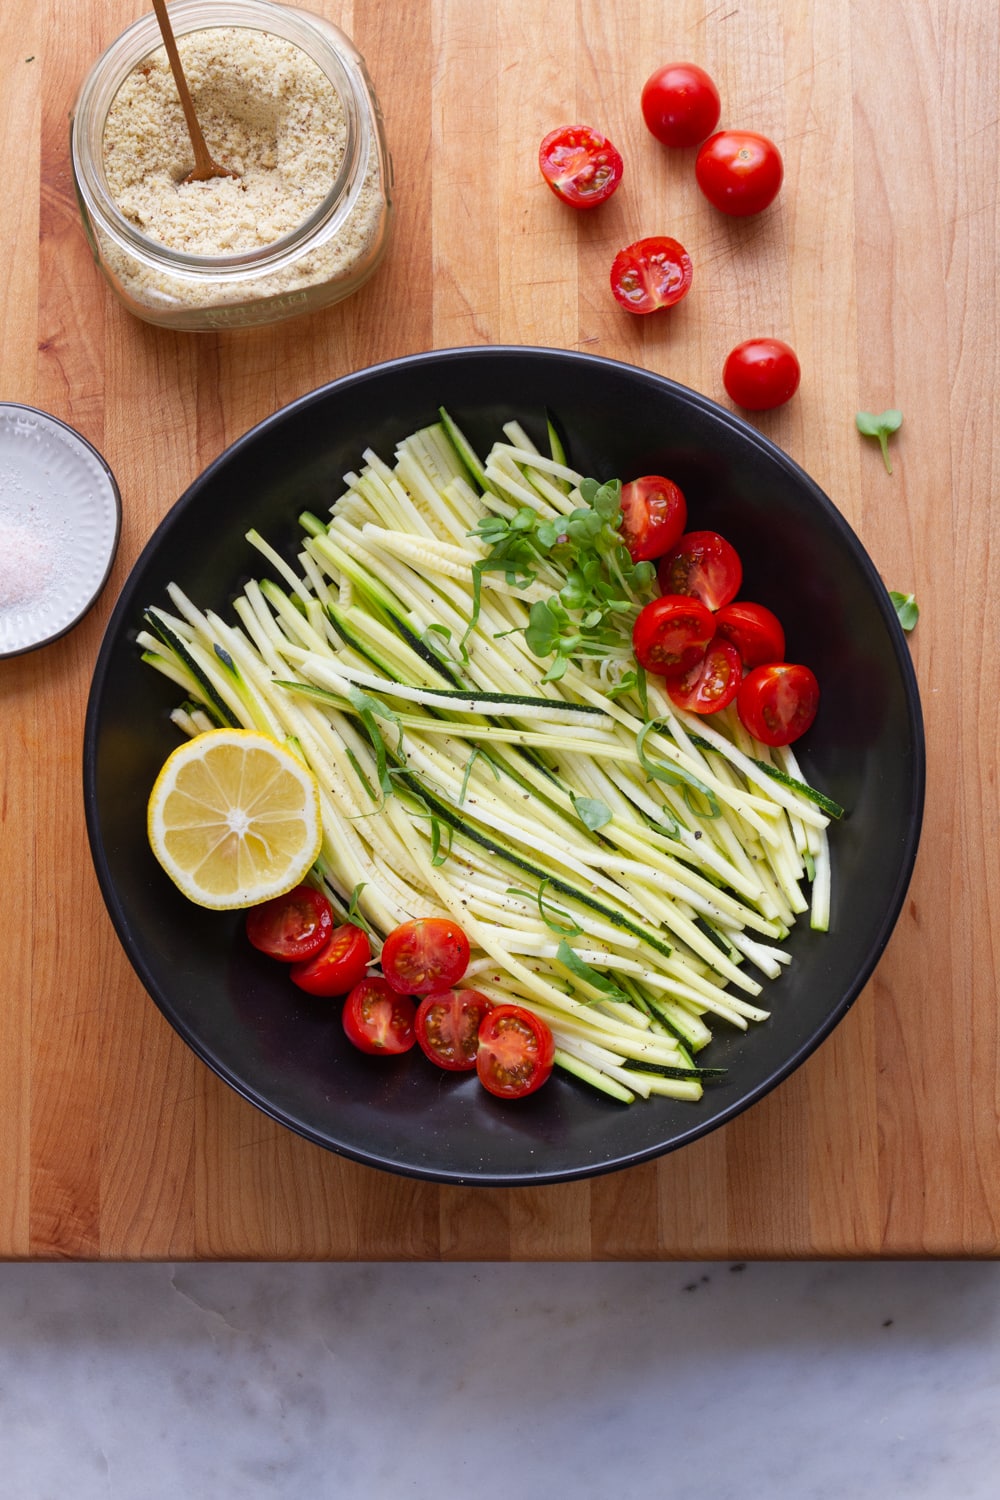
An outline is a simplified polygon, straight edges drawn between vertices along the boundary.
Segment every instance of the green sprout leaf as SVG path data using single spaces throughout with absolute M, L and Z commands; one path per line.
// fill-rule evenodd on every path
M 508 888 L 507 894 L 535 900 L 540 918 L 548 929 L 562 937 L 572 937 L 579 936 L 583 930 L 575 922 L 569 912 L 544 900 L 544 892 L 549 880 L 546 876 L 541 882 L 536 894 L 516 888 Z M 553 912 L 566 920 L 560 923 Z
M 346 921 L 351 924 L 361 928 L 380 945 L 381 941 L 371 924 L 363 914 L 360 908 L 360 898 L 367 882 L 359 882 L 353 889 L 350 896 L 347 912 Z
M 524 640 L 533 654 L 541 660 L 553 659 L 542 681 L 553 682 L 563 676 L 571 659 L 589 656 L 605 657 L 629 639 L 634 618 L 648 597 L 656 577 L 651 562 L 633 562 L 621 537 L 621 482 L 616 479 L 602 483 L 590 478 L 580 482 L 579 495 L 583 503 L 566 516 L 544 519 L 530 507 L 523 507 L 510 519 L 494 516 L 481 519 L 471 534 L 489 548 L 488 555 L 473 565 L 473 622 L 478 619 L 483 575 L 501 571 L 509 585 L 522 588 L 534 581 L 544 581 L 554 588 L 548 599 L 533 601 Z
M 682 790 L 686 804 L 691 812 L 697 816 L 713 818 L 720 816 L 720 808 L 717 798 L 708 786 L 692 773 L 680 767 L 653 760 L 646 753 L 645 742 L 649 734 L 660 728 L 662 721 L 654 719 L 647 722 L 637 737 L 636 744 L 639 762 L 648 778 Z
M 899 622 L 904 631 L 912 631 L 916 624 L 919 617 L 919 609 L 914 593 L 905 594 L 897 591 L 890 591 L 890 598 L 895 608 Z
M 478 747 L 473 749 L 466 764 L 457 805 L 460 807 L 464 805 L 473 768 L 477 759 L 482 757 L 491 769 L 496 780 L 500 780 L 500 774 L 487 753 Z
M 888 447 L 888 437 L 899 429 L 903 419 L 901 411 L 894 409 L 890 409 L 878 414 L 860 411 L 856 415 L 856 423 L 858 430 L 862 435 L 875 438 L 879 442 L 887 472 L 891 475 L 892 469 Z
M 612 820 L 612 812 L 602 800 L 592 798 L 572 796 L 573 807 L 581 821 L 591 832 L 596 831 L 603 827 Z
M 444 864 L 451 855 L 454 832 L 453 827 L 449 824 L 443 824 L 443 830 L 441 820 L 431 815 L 430 821 L 431 829 L 431 863 L 433 867 L 439 867 Z
M 439 623 L 430 623 L 421 637 L 422 644 L 445 665 L 456 666 L 464 665 L 468 658 L 467 653 L 460 647 L 457 657 L 451 650 L 451 632 L 449 628 Z
M 376 721 L 379 717 L 396 723 L 399 730 L 397 754 L 401 753 L 403 741 L 403 731 L 399 716 L 378 700 L 357 689 L 350 688 L 347 697 L 352 707 L 360 718 L 375 752 L 377 778 L 383 795 L 388 796 L 392 791 L 392 785 L 387 766 L 387 751 L 384 739 Z
M 559 962 L 577 977 L 599 991 L 604 998 L 627 1002 L 629 996 L 605 975 L 588 964 L 571 948 L 564 938 L 558 945 L 556 957 Z

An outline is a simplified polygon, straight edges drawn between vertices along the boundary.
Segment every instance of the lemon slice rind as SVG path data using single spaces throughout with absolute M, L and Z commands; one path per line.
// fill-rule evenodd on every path
M 207 731 L 178 746 L 164 762 L 149 796 L 146 829 L 152 851 L 171 880 L 192 902 L 215 911 L 250 907 L 286 892 L 301 882 L 319 855 L 323 834 L 319 789 L 314 775 L 298 756 L 271 736 L 252 730 L 226 728 Z

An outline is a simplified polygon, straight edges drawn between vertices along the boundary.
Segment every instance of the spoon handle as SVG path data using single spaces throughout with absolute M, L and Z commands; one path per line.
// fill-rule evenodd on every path
M 197 118 L 179 55 L 165 0 L 153 0 L 153 5 L 167 55 L 177 88 L 195 156 L 195 167 L 188 180 L 204 180 L 223 175 L 235 175 L 215 164 L 210 154 Z

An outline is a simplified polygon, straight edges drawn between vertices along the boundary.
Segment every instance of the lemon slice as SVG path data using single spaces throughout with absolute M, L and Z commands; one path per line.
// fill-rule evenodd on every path
M 218 910 L 251 906 L 290 890 L 302 880 L 318 856 L 323 835 L 318 785 L 311 771 L 290 751 L 268 735 L 251 730 L 221 729 L 204 732 L 175 749 L 164 763 L 149 797 L 147 824 L 149 842 L 157 859 L 180 890 L 196 904 Z

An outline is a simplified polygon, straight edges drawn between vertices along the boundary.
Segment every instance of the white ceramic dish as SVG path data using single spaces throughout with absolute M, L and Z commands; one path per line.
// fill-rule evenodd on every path
M 103 458 L 79 433 L 49 414 L 25 405 L 0 403 L 0 657 L 19 655 L 55 640 L 77 624 L 98 597 L 110 572 L 120 535 L 121 505 L 117 483 Z

